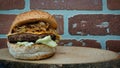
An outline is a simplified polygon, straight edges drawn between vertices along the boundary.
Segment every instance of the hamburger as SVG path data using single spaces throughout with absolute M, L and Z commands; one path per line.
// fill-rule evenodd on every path
M 7 36 L 8 39 L 7 44 L 10 54 L 15 58 L 19 59 L 23 59 L 34 60 L 47 58 L 53 56 L 55 54 L 57 43 L 60 39 L 60 37 L 56 30 L 57 28 L 57 23 L 53 16 L 46 12 L 39 10 L 30 10 L 32 11 L 25 12 L 17 15 L 11 26 Z

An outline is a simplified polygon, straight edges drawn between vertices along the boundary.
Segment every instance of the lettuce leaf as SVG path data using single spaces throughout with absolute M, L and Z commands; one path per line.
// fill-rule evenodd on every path
M 47 45 L 51 47 L 53 47 L 57 46 L 57 43 L 51 39 L 51 36 L 47 36 L 43 38 L 41 38 L 35 41 L 37 42 L 34 42 L 39 44 L 40 43 Z
M 17 42 L 16 44 L 19 46 L 33 46 L 31 45 L 35 43 L 32 42 Z

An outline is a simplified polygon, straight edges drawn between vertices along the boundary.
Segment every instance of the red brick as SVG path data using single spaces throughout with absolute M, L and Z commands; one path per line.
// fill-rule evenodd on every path
M 4 34 L 8 33 L 10 27 L 16 15 L 8 15 L 0 14 L 0 34 Z
M 107 41 L 106 42 L 106 49 L 109 50 L 117 52 L 120 52 L 120 40 L 109 40 Z
M 120 10 L 120 0 L 107 0 L 107 4 L 109 9 L 112 10 Z
M 60 40 L 60 42 L 58 44 L 61 46 L 82 46 L 82 43 L 81 42 L 74 39 L 67 39 L 65 40 Z
M 31 3 L 30 8 L 33 9 L 47 9 L 48 10 L 50 9 L 57 10 L 55 9 L 62 10 L 60 9 L 67 10 L 65 9 L 70 10 L 101 10 L 102 8 L 102 4 L 101 0 L 75 0 L 77 1 L 71 0 L 46 0 L 48 1 L 44 0 L 30 0 L 30 5 Z
M 72 9 L 81 10 L 101 10 L 102 8 L 102 4 L 101 0 L 75 0 L 77 1 L 71 0 L 66 0 L 67 5 L 67 9 L 70 9 L 74 10 Z
M 63 0 L 59 1 L 61 0 L 46 0 L 48 1 L 44 0 L 30 0 L 30 5 L 31 3 L 30 8 L 33 9 L 61 9 L 65 7 L 64 3 L 62 2 L 61 1 Z M 58 7 L 58 5 L 59 5 L 59 6 Z
M 87 47 L 97 48 L 101 48 L 101 47 L 100 43 L 95 40 L 91 40 L 87 39 L 82 41 L 84 45 L 82 46 Z
M 120 30 L 119 32 L 120 28 L 120 15 L 108 15 L 96 14 L 92 15 L 94 14 L 87 15 L 83 14 L 78 14 L 80 15 L 76 15 L 74 16 L 69 18 L 69 30 L 70 34 L 75 35 L 89 35 L 87 34 L 94 35 L 112 35 L 110 34 L 115 35 L 120 35 Z
M 120 35 L 120 15 L 111 15 L 111 18 L 109 18 L 110 22 L 109 29 L 110 34 L 115 35 Z
M 107 30 L 106 30 L 108 26 L 107 23 L 108 23 L 106 19 L 105 20 L 105 15 L 76 15 L 76 16 L 69 18 L 69 30 L 70 34 L 75 35 L 84 35 L 88 34 L 93 35 L 106 35 L 107 34 Z
M 100 43 L 95 40 L 87 39 L 85 39 L 78 41 L 74 39 L 64 39 L 66 40 L 61 40 L 58 44 L 61 46 L 75 46 L 86 47 L 97 48 L 101 48 L 101 47 Z
M 25 4 L 24 0 L 18 0 L 20 1 L 16 0 L 0 0 L 0 10 L 4 10 L 17 9 L 24 9 Z
M 58 24 L 57 32 L 61 35 L 65 32 L 63 31 L 64 29 L 64 22 L 63 15 L 53 15 L 55 18 Z
M 7 40 L 4 38 L 0 38 L 0 49 L 3 48 L 7 48 Z

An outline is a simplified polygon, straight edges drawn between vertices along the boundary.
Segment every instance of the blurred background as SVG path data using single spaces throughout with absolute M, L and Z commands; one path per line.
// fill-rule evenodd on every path
M 7 46 L 6 42 L 7 40 L 6 34 L 8 33 L 10 26 L 12 23 L 12 22 L 16 16 L 17 15 L 24 12 L 32 10 L 43 10 L 53 15 L 57 21 L 58 25 L 58 29 L 57 30 L 59 34 L 60 34 L 62 38 L 60 42 L 59 41 L 59 46 L 77 46 L 97 48 L 114 51 L 120 53 L 120 0 L 18 0 L 0 0 L 0 48 L 6 48 Z

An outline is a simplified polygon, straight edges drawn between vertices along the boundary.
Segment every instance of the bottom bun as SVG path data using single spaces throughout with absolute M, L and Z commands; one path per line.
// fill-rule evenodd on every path
M 15 44 L 14 44 L 7 42 L 8 48 L 10 53 L 14 58 L 21 59 L 33 60 L 42 59 L 48 58 L 54 55 L 55 53 L 55 48 L 50 47 L 43 44 L 35 44 L 31 46 L 18 46 Z

